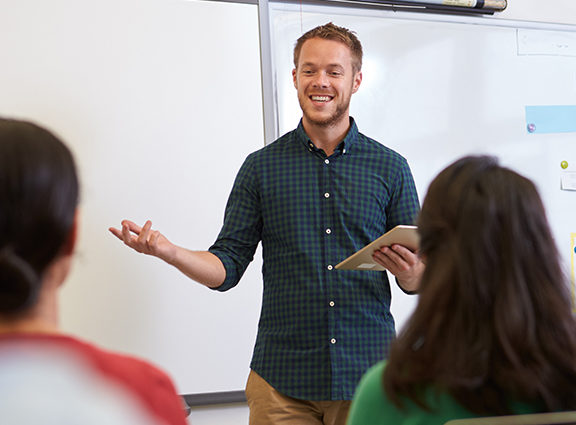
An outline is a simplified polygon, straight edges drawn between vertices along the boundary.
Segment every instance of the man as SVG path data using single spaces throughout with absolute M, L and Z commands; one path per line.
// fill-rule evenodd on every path
M 387 356 L 388 346 L 395 334 L 393 318 L 390 313 L 390 287 L 385 272 L 335 270 L 334 265 L 397 224 L 411 224 L 420 208 L 410 169 L 403 157 L 359 133 L 355 122 L 349 115 L 350 100 L 361 84 L 362 47 L 354 33 L 330 23 L 307 32 L 298 41 L 295 48 L 293 78 L 303 116 L 298 128 L 248 157 L 239 172 L 227 204 L 224 225 L 215 244 L 207 251 L 191 251 L 172 244 L 148 222 L 141 228 L 132 222 L 123 221 L 121 229 L 109 229 L 136 251 L 156 256 L 173 265 L 191 278 L 211 288 L 224 291 L 236 285 L 252 258 L 258 243 L 262 241 L 264 290 L 261 317 L 246 391 L 250 412 L 250 424 L 344 424 L 355 387 L 366 368 Z M 375 259 L 393 273 L 402 289 L 415 293 L 423 266 L 416 255 L 402 246 L 384 247 L 375 254 Z

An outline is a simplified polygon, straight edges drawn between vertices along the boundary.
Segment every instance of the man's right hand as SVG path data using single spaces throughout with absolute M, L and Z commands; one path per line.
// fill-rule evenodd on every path
M 224 282 L 226 275 L 225 267 L 217 256 L 208 251 L 193 251 L 178 246 L 172 243 L 158 231 L 151 229 L 152 223 L 148 219 L 142 228 L 129 220 L 123 220 L 121 229 L 110 227 L 109 231 L 121 240 L 128 246 L 139 252 L 157 257 L 174 266 L 190 278 L 208 287 L 216 288 Z
M 128 246 L 141 253 L 158 257 L 168 263 L 173 264 L 176 253 L 177 247 L 169 241 L 166 237 L 156 230 L 152 230 L 152 224 L 150 220 L 146 221 L 143 228 L 128 220 L 121 221 L 121 229 L 110 227 L 109 231 L 121 240 Z

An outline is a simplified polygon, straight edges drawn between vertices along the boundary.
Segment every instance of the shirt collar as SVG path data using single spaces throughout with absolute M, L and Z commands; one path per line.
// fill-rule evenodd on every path
M 340 144 L 336 150 L 339 151 L 343 154 L 347 153 L 356 141 L 358 134 L 358 130 L 357 126 L 353 117 L 349 117 L 350 121 L 350 127 L 346 136 Z M 308 136 L 305 131 L 303 127 L 302 118 L 296 130 L 297 139 L 306 146 L 306 148 L 310 150 L 316 151 L 318 150 Z

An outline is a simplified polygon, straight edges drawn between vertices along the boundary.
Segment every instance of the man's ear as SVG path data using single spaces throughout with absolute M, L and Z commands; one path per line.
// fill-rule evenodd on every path
M 80 209 L 76 208 L 72 225 L 62 250 L 62 255 L 72 255 L 74 252 L 76 246 L 79 223 L 79 210 Z
M 295 67 L 292 71 L 293 81 L 294 86 L 297 90 L 298 87 L 297 86 L 297 81 L 296 70 Z
M 362 72 L 360 71 L 356 73 L 356 74 L 354 77 L 354 81 L 352 93 L 356 93 L 359 88 L 362 81 Z

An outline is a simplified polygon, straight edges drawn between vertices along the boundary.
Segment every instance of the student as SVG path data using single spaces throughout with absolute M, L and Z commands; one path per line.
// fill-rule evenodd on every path
M 252 259 L 258 243 L 262 241 L 264 290 L 261 317 L 246 390 L 250 413 L 250 424 L 344 424 L 355 387 L 366 369 L 386 356 L 389 343 L 395 335 L 394 321 L 390 312 L 390 286 L 385 272 L 335 271 L 334 265 L 398 224 L 412 224 L 420 207 L 409 165 L 402 156 L 360 133 L 355 122 L 349 115 L 350 100 L 361 84 L 362 46 L 352 31 L 329 23 L 311 30 L 301 36 L 295 45 L 293 79 L 303 116 L 297 128 L 247 158 L 238 174 L 227 205 L 224 224 L 216 242 L 208 251 L 193 251 L 174 245 L 147 222 L 142 228 L 128 220 L 122 221 L 122 229 L 109 229 L 127 245 L 142 253 L 157 256 L 200 283 L 224 292 L 236 285 Z M 381 262 L 395 275 L 400 286 L 407 291 L 416 291 L 422 266 L 417 256 L 402 246 L 383 249 Z
M 35 425 L 76 425 L 80 423 L 86 425 L 163 425 L 167 423 L 149 414 L 128 391 L 108 379 L 87 362 L 69 350 L 56 344 L 39 348 L 37 344 L 28 345 L 29 341 L 21 341 L 8 344 L 0 344 L 0 424 Z
M 57 301 L 59 291 L 69 272 L 75 248 L 78 223 L 78 202 L 79 186 L 73 157 L 65 145 L 50 132 L 33 123 L 8 119 L 0 119 L 0 357 L 24 358 L 26 353 L 53 353 L 58 350 L 88 366 L 103 379 L 115 384 L 123 393 L 129 394 L 146 414 L 158 424 L 185 425 L 186 421 L 183 404 L 168 376 L 147 362 L 127 356 L 105 351 L 91 344 L 60 332 L 58 328 L 59 311 Z M 37 400 L 28 399 L 29 406 L 23 408 L 32 409 Z M 17 357 L 6 353 L 23 352 Z M 42 422 L 44 414 L 40 414 L 37 419 Z M 86 422 L 80 417 L 76 417 L 79 423 Z M 70 412 L 81 413 L 71 407 Z
M 479 156 L 460 159 L 441 172 L 430 185 L 417 223 L 421 241 L 420 253 L 426 264 L 421 283 L 417 308 L 393 344 L 388 361 L 380 363 L 367 373 L 358 387 L 347 425 L 412 424 L 440 425 L 451 419 L 568 410 L 576 410 L 576 327 L 567 284 L 539 194 L 531 181 L 511 170 L 503 167 L 493 157 Z

